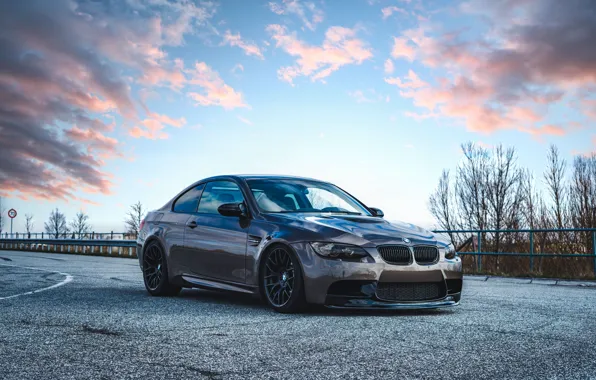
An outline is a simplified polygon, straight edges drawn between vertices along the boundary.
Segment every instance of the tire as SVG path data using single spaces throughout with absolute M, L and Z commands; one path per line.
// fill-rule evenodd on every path
M 297 257 L 291 249 L 283 245 L 275 245 L 266 251 L 260 272 L 260 280 L 262 296 L 271 308 L 280 313 L 296 313 L 302 311 L 306 307 L 303 275 L 300 263 Z
M 171 284 L 169 280 L 168 273 L 167 261 L 165 253 L 160 244 L 156 241 L 151 241 L 145 249 L 143 255 L 143 277 L 146 290 L 153 296 L 175 296 L 181 291 L 181 287 Z

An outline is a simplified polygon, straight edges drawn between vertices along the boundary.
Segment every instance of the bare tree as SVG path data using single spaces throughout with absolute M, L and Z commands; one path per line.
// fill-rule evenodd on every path
M 548 154 L 548 166 L 544 175 L 545 181 L 553 203 L 552 206 L 552 210 L 557 228 L 563 228 L 566 221 L 565 214 L 565 207 L 566 197 L 564 180 L 566 168 L 566 161 L 560 158 L 558 149 L 553 145 L 551 145 Z
M 34 216 L 31 214 L 25 214 L 25 230 L 29 238 L 34 227 L 34 223 L 33 220 Z
M 596 228 L 596 153 L 589 155 L 579 155 L 574 158 L 570 179 L 566 175 L 567 164 L 555 146 L 551 146 L 548 152 L 548 166 L 542 176 L 545 186 L 544 196 L 535 186 L 534 176 L 528 171 L 521 168 L 517 163 L 515 150 L 499 146 L 490 151 L 470 143 L 462 144 L 463 157 L 452 179 L 446 170 L 441 175 L 438 186 L 429 198 L 429 209 L 442 229 L 475 229 L 516 230 L 528 228 L 533 230 L 571 227 L 580 228 Z M 482 234 L 483 250 L 493 250 L 497 252 L 528 252 L 528 238 L 532 236 L 534 253 L 593 252 L 592 232 L 542 232 L 532 234 L 517 232 Z M 592 276 L 591 269 L 587 271 L 583 261 L 570 261 L 560 262 L 541 258 L 538 261 L 538 272 L 552 276 Z M 523 259 L 496 255 L 493 259 L 486 258 L 486 264 L 494 263 L 494 268 L 487 264 L 483 270 L 514 274 L 520 272 L 520 266 L 524 266 Z M 468 260 L 467 266 L 479 263 L 475 256 L 472 263 Z
M 573 166 L 573 173 L 571 183 L 569 188 L 570 198 L 570 206 L 572 217 L 572 223 L 575 227 L 582 228 L 587 228 L 596 227 L 596 153 L 588 157 L 584 156 L 579 156 L 575 158 Z
M 516 165 L 516 156 L 514 148 L 505 149 L 501 144 L 494 149 L 489 168 L 489 173 L 487 187 L 487 192 L 490 216 L 492 226 L 497 230 L 514 227 L 513 224 L 518 224 L 520 217 L 519 212 L 520 198 L 523 192 L 519 191 L 521 174 Z M 501 234 L 497 232 L 494 239 L 495 247 L 495 252 L 500 252 Z M 498 255 L 496 258 L 496 263 L 497 271 L 499 268 Z
M 0 195 L 0 233 L 2 233 L 4 224 L 5 218 L 4 216 L 6 211 L 4 207 L 3 206 L 3 199 Z
M 146 212 L 141 202 L 140 201 L 130 206 L 130 209 L 126 217 L 125 222 L 126 228 L 128 233 L 137 236 L 139 232 L 141 223 Z
M 472 229 L 486 229 L 488 224 L 488 205 L 487 201 L 488 191 L 488 182 L 489 154 L 488 150 L 470 143 L 462 144 L 462 151 L 464 155 L 464 160 L 457 169 L 456 180 L 455 194 L 458 207 L 459 218 L 466 227 Z
M 569 187 L 569 206 L 572 225 L 577 228 L 596 228 L 596 153 L 589 156 L 577 156 L 574 161 L 573 166 L 573 173 L 571 183 Z M 581 233 L 576 235 L 576 244 L 579 244 L 579 249 L 590 253 L 593 249 L 591 235 L 587 233 Z
M 69 231 L 67 224 L 65 215 L 56 208 L 56 209 L 52 211 L 48 220 L 44 225 L 46 232 L 52 236 L 57 239 L 66 235 Z
M 429 198 L 429 208 L 431 213 L 438 221 L 440 229 L 445 230 L 452 230 L 457 229 L 457 223 L 453 195 L 450 183 L 449 170 L 443 170 L 439 183 L 435 191 Z M 454 234 L 450 233 L 449 235 L 452 243 L 456 247 L 456 243 Z
M 74 235 L 76 237 L 80 238 L 84 235 L 89 233 L 91 231 L 91 227 L 88 221 L 90 217 L 81 210 L 77 213 L 73 219 L 70 224 L 70 230 Z

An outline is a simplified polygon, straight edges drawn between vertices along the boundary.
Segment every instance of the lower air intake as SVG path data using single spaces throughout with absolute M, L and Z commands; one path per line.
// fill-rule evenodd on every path
M 441 282 L 431 282 L 429 283 L 378 283 L 376 294 L 379 299 L 390 301 L 422 301 L 439 299 L 446 296 L 445 284 Z

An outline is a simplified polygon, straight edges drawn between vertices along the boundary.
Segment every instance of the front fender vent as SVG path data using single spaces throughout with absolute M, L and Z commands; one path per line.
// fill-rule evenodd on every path
M 248 235 L 248 239 L 247 241 L 249 246 L 258 246 L 260 243 L 262 239 L 261 237 L 254 235 Z

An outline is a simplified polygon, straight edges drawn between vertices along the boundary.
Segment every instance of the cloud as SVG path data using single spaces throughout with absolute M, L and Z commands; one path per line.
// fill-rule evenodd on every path
M 280 48 L 290 55 L 297 58 L 294 66 L 281 67 L 278 71 L 278 76 L 281 80 L 292 83 L 297 76 L 305 76 L 310 77 L 312 81 L 321 81 L 343 66 L 351 64 L 360 64 L 373 56 L 372 51 L 365 42 L 356 37 L 356 30 L 337 26 L 331 27 L 326 31 L 324 40 L 321 46 L 312 46 L 298 39 L 295 33 L 289 33 L 286 27 L 279 25 L 269 25 L 266 29 L 272 36 L 277 48 Z
M 316 25 L 322 22 L 324 18 L 324 14 L 322 10 L 318 9 L 312 2 L 307 2 L 296 0 L 284 0 L 281 2 L 269 2 L 269 6 L 271 11 L 279 15 L 294 15 L 298 17 L 304 25 L 304 26 L 312 31 L 316 30 Z M 310 19 L 308 15 L 308 14 L 310 14 Z
M 150 113 L 147 118 L 141 121 L 130 130 L 129 133 L 132 137 L 141 138 L 141 137 L 153 140 L 167 138 L 168 136 L 163 130 L 165 129 L 166 125 L 179 128 L 186 124 L 186 119 L 182 117 L 182 118 L 175 119 L 165 115 L 154 113 Z
M 394 65 L 392 60 L 389 57 L 384 63 L 384 70 L 385 74 L 389 74 L 393 73 L 394 69 Z
M 65 135 L 69 137 L 73 141 L 80 143 L 86 144 L 86 152 L 91 155 L 96 154 L 108 158 L 121 155 L 117 150 L 118 140 L 112 137 L 106 136 L 97 130 L 91 129 L 81 129 L 75 126 L 65 132 Z
M 596 50 L 592 48 L 596 33 L 596 2 L 576 0 L 564 2 L 547 0 L 539 2 L 508 2 L 509 7 L 500 2 L 488 3 L 472 1 L 463 6 L 464 11 L 482 13 L 489 30 L 475 38 L 456 32 L 445 33 L 426 27 L 408 30 L 394 39 L 393 57 L 414 60 L 434 69 L 444 68 L 443 74 L 435 75 L 435 82 L 416 81 L 411 78 L 387 78 L 386 82 L 399 86 L 401 96 L 412 98 L 414 104 L 429 114 L 455 119 L 463 124 L 471 131 L 490 133 L 502 129 L 515 129 L 535 136 L 542 135 L 561 136 L 568 132 L 568 127 L 544 124 L 550 105 L 557 104 L 565 109 L 571 100 L 578 105 L 586 118 L 590 116 L 589 104 L 584 101 L 596 90 Z
M 426 82 L 422 81 L 414 71 L 410 70 L 409 69 L 408 76 L 403 80 L 398 77 L 393 77 L 385 78 L 385 82 L 392 85 L 395 85 L 400 88 L 405 89 L 416 89 L 428 86 Z
M 237 116 L 238 119 L 242 122 L 248 125 L 253 125 L 253 122 L 241 116 Z
M 206 26 L 214 10 L 210 5 L 197 5 L 188 1 L 138 0 L 123 2 L 106 2 L 63 0 L 31 0 L 26 2 L 12 1 L 0 2 L 0 116 L 0 187 L 3 193 L 18 197 L 34 197 L 44 199 L 80 200 L 77 192 L 111 194 L 112 176 L 104 170 L 104 159 L 119 157 L 120 143 L 111 134 L 143 118 L 143 114 L 150 111 L 144 109 L 135 89 L 156 86 L 183 87 L 182 61 L 171 60 L 162 48 L 168 45 L 184 44 L 184 35 Z M 117 124 L 114 120 L 123 120 L 123 124 Z
M 383 8 L 382 7 L 381 13 L 382 11 L 382 17 L 384 20 L 391 16 L 394 13 L 400 13 L 405 15 L 409 15 L 407 11 L 403 9 L 396 6 L 391 6 Z
M 244 70 L 244 68 L 242 64 L 236 64 L 231 70 L 232 75 L 233 74 L 236 74 L 237 71 L 243 72 Z
M 348 92 L 348 95 L 355 99 L 357 103 L 368 103 L 381 102 L 386 101 L 384 102 L 389 102 L 389 97 L 379 94 L 373 89 L 370 89 L 366 91 L 358 90 Z
M 521 130 L 534 136 L 539 137 L 544 135 L 563 136 L 566 134 L 566 130 L 560 126 L 549 124 L 540 127 L 530 128 L 521 128 Z
M 240 48 L 244 51 L 246 55 L 252 55 L 256 56 L 261 59 L 265 59 L 259 47 L 255 43 L 242 40 L 241 35 L 239 34 L 232 34 L 229 30 L 224 33 L 223 39 L 223 44 L 227 44 L 231 46 L 236 46 Z
M 189 71 L 190 77 L 189 83 L 200 87 L 201 92 L 189 92 L 187 95 L 196 102 L 197 105 L 206 106 L 220 106 L 226 109 L 243 108 L 250 108 L 245 102 L 242 93 L 238 92 L 228 85 L 220 78 L 218 73 L 203 62 L 197 62 L 193 70 Z
M 405 58 L 411 62 L 414 58 L 416 53 L 413 47 L 408 44 L 408 39 L 400 37 L 393 37 L 393 47 L 391 52 L 391 56 L 396 59 Z

